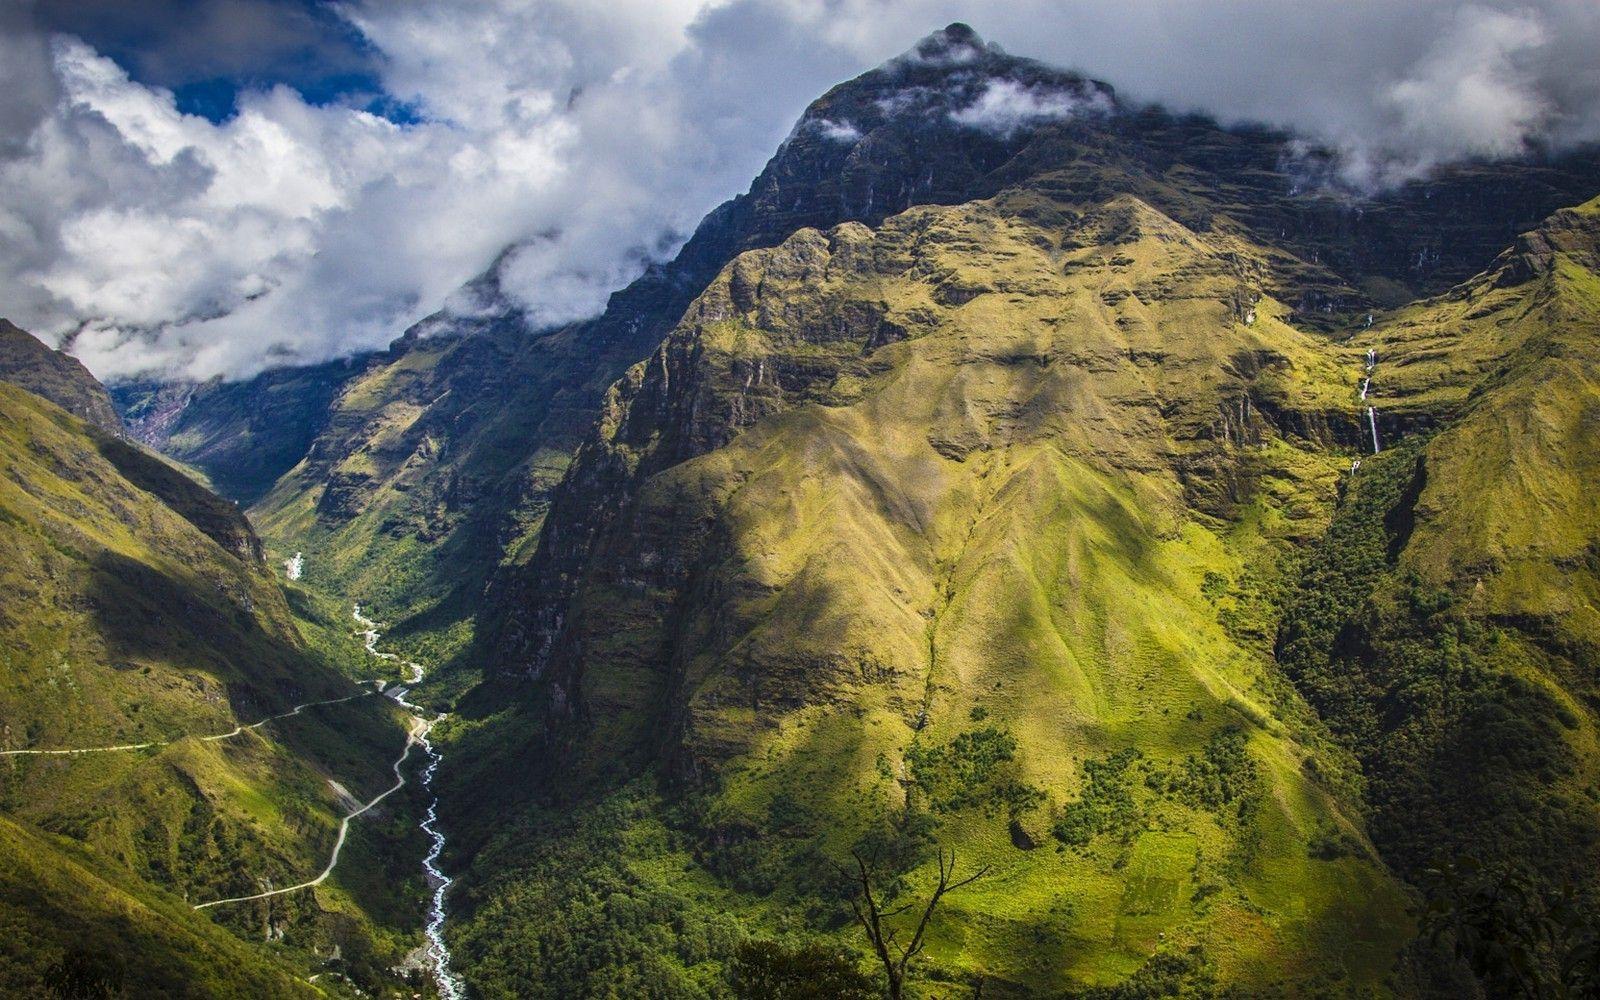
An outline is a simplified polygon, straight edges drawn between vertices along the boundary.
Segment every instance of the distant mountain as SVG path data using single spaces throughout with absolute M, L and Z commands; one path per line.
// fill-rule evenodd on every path
M 114 384 L 110 393 L 134 438 L 204 472 L 218 492 L 247 505 L 256 501 L 306 454 L 314 438 L 326 427 L 332 402 L 342 385 L 361 371 L 367 359 L 358 357 L 320 365 L 273 369 L 249 379 L 230 382 L 218 378 L 202 383 L 138 380 Z
M 76 416 L 106 431 L 116 433 L 121 431 L 122 423 L 105 389 L 77 359 L 64 352 L 51 349 L 30 334 L 0 318 L 0 381 L 9 382 L 50 401 Z

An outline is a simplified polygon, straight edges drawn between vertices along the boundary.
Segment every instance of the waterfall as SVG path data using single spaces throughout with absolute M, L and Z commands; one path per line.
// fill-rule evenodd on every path
M 1372 439 L 1373 449 L 1373 453 L 1376 454 L 1381 450 L 1376 419 L 1375 407 L 1367 406 L 1367 412 Z

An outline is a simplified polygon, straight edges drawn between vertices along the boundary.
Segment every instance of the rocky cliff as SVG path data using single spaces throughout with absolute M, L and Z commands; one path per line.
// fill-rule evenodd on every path
M 640 904 L 733 911 L 747 924 L 838 921 L 842 891 L 821 874 L 867 850 L 903 885 L 927 881 L 939 845 L 991 870 L 940 917 L 922 988 L 1043 997 L 1170 972 L 1189 989 L 1423 993 L 1468 990 L 1462 967 L 1412 941 L 1427 868 L 1477 852 L 1485 862 L 1526 864 L 1552 893 L 1594 864 L 1592 629 L 1581 608 L 1596 578 L 1581 482 L 1591 455 L 1592 207 L 1539 216 L 1593 195 L 1593 160 L 1468 167 L 1368 200 L 1313 185 L 1286 136 L 1118 106 L 1104 87 L 908 56 L 919 77 L 872 74 L 871 112 L 827 96 L 801 122 L 847 142 L 903 102 L 927 128 L 992 129 L 1013 147 L 965 201 L 914 206 L 882 218 L 808 226 L 730 259 L 657 346 L 613 384 L 553 496 L 531 557 L 493 588 L 485 657 L 500 673 L 468 703 L 478 759 L 454 799 L 465 845 L 482 851 L 465 937 L 483 983 L 537 982 L 566 968 L 500 947 L 491 928 L 516 926 L 541 943 L 534 915 L 567 894 L 560 844 L 586 844 L 588 878 L 615 877 Z M 1055 109 L 1019 123 L 984 121 L 975 96 L 1002 84 Z M 692 892 L 627 878 L 656 865 L 684 869 Z

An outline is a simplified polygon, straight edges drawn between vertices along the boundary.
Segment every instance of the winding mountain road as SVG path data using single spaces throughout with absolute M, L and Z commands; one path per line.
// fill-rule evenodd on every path
M 363 805 L 349 812 L 342 818 L 338 834 L 327 864 L 316 877 L 302 883 L 243 896 L 226 898 L 195 904 L 193 908 L 198 910 L 225 904 L 258 900 L 313 887 L 325 881 L 334 870 L 347 837 L 350 823 L 405 786 L 407 780 L 401 769 L 415 747 L 425 741 L 427 731 L 433 723 L 418 718 L 410 731 L 402 755 L 391 764 L 397 782 Z

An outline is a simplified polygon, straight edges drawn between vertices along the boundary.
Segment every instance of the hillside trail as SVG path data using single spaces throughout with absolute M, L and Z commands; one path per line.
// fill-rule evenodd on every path
M 240 724 L 228 732 L 197 736 L 186 734 L 163 740 L 129 744 L 53 749 L 20 749 L 0 750 L 0 756 L 66 756 L 109 752 L 128 751 L 169 746 L 184 739 L 193 738 L 203 742 L 210 742 L 230 739 L 259 728 L 271 722 L 299 715 L 306 709 L 328 705 L 339 704 L 380 693 L 385 683 L 382 679 L 368 679 L 357 683 L 375 685 L 374 689 L 339 698 L 301 703 L 282 713 L 270 716 L 249 724 Z
M 157 741 L 78 748 L 0 750 L 0 757 L 41 756 L 70 756 L 149 749 L 168 746 L 190 737 L 207 743 L 234 738 L 278 720 L 300 715 L 306 709 L 343 703 L 381 693 L 413 714 L 402 754 L 390 764 L 396 781 L 369 801 L 348 810 L 341 819 L 338 833 L 326 865 L 315 877 L 296 884 L 255 893 L 192 904 L 195 910 L 280 896 L 320 885 L 335 871 L 352 822 L 407 785 L 403 769 L 415 747 L 421 746 L 430 760 L 419 776 L 422 784 L 429 789 L 443 757 L 428 739 L 429 730 L 446 716 L 441 713 L 430 720 L 422 717 L 423 708 L 406 700 L 406 694 L 424 679 L 426 671 L 422 664 L 376 649 L 380 637 L 378 623 L 362 614 L 359 603 L 352 608 L 366 651 L 379 660 L 401 663 L 409 672 L 406 683 L 390 685 L 385 678 L 366 679 L 356 683 L 373 686 L 371 690 L 338 698 L 301 703 L 284 712 L 247 724 L 238 724 L 230 731 L 199 736 L 188 734 Z M 443 936 L 446 894 L 454 880 L 438 867 L 447 839 L 438 826 L 437 797 L 433 797 L 420 827 L 431 840 L 422 864 L 432 892 L 425 929 L 427 961 L 433 966 L 437 987 L 443 1000 L 464 1000 L 465 988 L 450 970 L 451 956 Z M 330 779 L 336 791 L 348 798 L 348 792 Z M 299 552 L 291 563 L 300 562 Z
M 385 799 L 405 786 L 407 779 L 402 770 L 414 747 L 423 743 L 427 731 L 433 723 L 427 720 L 415 718 L 402 754 L 390 766 L 397 779 L 394 784 L 363 805 L 348 812 L 341 820 L 339 831 L 327 864 L 315 878 L 293 885 L 243 896 L 232 897 L 194 904 L 194 909 L 203 909 L 229 903 L 244 902 L 269 898 L 316 886 L 325 881 L 336 867 L 352 821 L 372 809 Z

